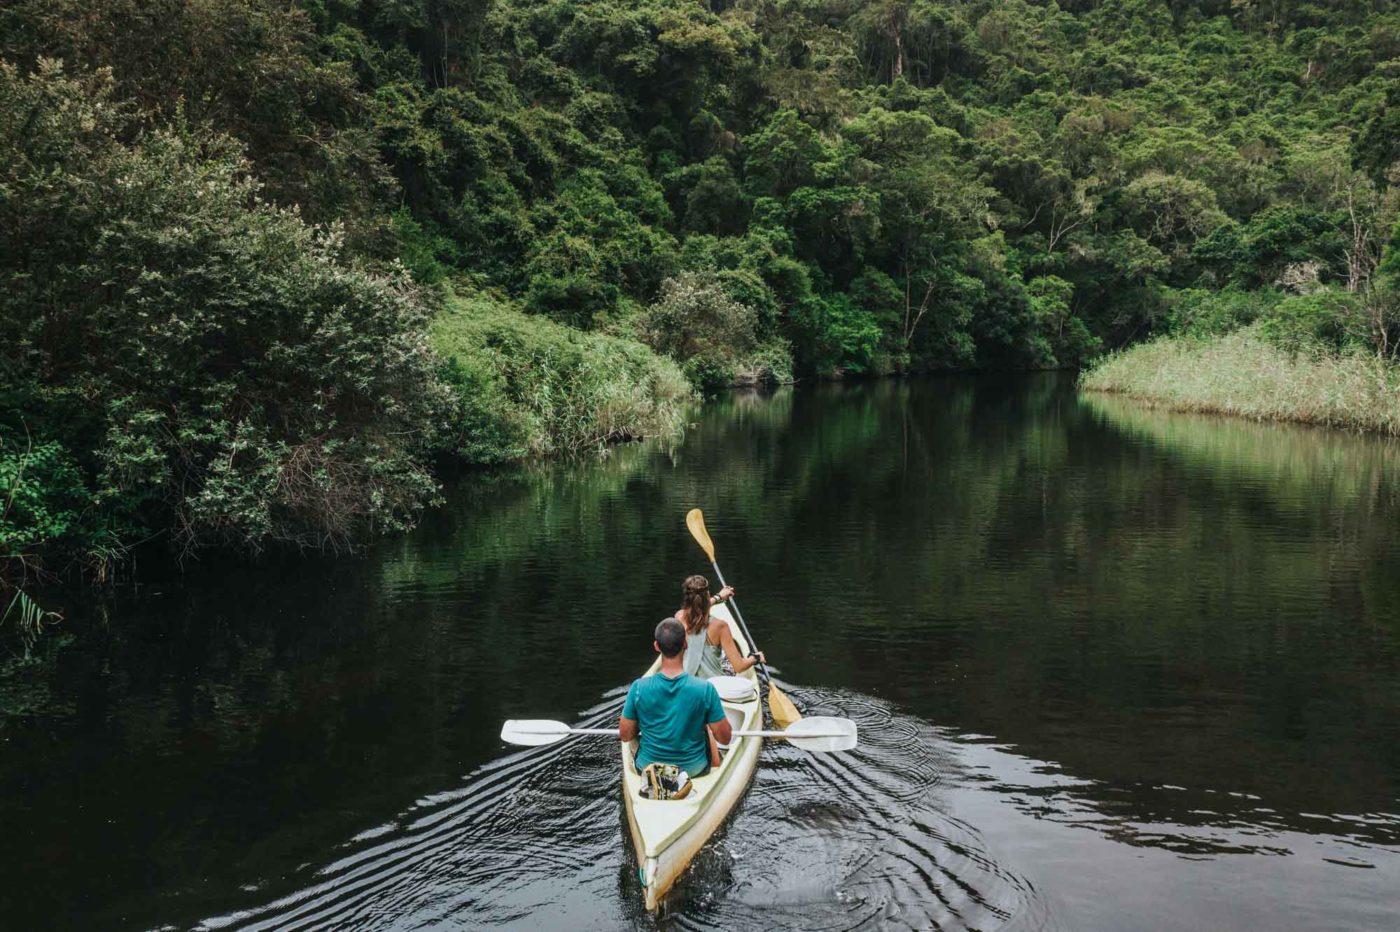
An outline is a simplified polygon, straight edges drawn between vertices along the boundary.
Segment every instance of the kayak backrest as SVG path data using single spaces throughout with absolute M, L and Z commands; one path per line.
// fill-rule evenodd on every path
M 731 702 L 741 702 L 750 701 L 755 695 L 755 684 L 752 678 L 740 676 L 717 676 L 710 678 L 709 682 L 716 688 L 721 700 Z

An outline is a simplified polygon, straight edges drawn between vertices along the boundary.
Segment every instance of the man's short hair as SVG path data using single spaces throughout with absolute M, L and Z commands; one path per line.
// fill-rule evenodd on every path
M 680 654 L 686 645 L 686 634 L 684 626 L 674 618 L 666 617 L 655 627 L 654 638 L 662 654 L 668 658 L 672 658 Z

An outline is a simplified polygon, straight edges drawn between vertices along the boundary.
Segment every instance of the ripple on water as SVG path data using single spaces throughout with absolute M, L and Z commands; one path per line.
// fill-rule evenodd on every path
M 832 930 L 860 927 L 981 929 L 1041 911 L 1034 889 L 987 853 L 972 827 L 948 814 L 939 793 L 945 775 L 957 766 L 932 728 L 868 697 L 847 692 L 803 690 L 797 696 L 810 714 L 841 715 L 859 722 L 862 747 L 841 755 L 806 754 L 777 741 L 768 744 L 749 792 L 729 822 L 700 853 L 657 917 L 647 916 L 616 787 L 616 758 L 605 745 L 584 738 L 510 755 L 472 773 L 462 788 L 424 798 L 393 823 L 361 833 L 301 889 L 266 905 L 206 920 L 201 928 L 423 927 L 439 923 L 567 925 L 576 928 L 664 925 L 687 929 L 774 927 Z M 612 696 L 582 716 L 586 726 L 602 725 L 616 716 L 617 698 Z

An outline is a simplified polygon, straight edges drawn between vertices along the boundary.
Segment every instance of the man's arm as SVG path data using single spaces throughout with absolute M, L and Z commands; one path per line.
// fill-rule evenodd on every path
M 619 721 L 619 733 L 620 741 L 625 743 L 637 739 L 639 731 L 636 706 L 637 702 L 636 698 L 638 690 L 637 682 L 635 680 L 629 687 Z
M 728 745 L 732 737 L 732 727 L 730 723 L 727 719 L 723 718 L 719 721 L 709 725 L 710 730 L 719 744 Z
M 728 744 L 732 737 L 732 727 L 725 715 L 720 698 L 714 686 L 710 683 L 706 683 L 708 691 L 706 716 L 708 727 L 718 743 L 723 744 Z
M 627 690 L 627 697 L 622 702 L 622 718 L 617 719 L 617 737 L 624 742 L 634 742 L 641 730 L 637 725 L 637 685 L 642 680 L 633 680 Z

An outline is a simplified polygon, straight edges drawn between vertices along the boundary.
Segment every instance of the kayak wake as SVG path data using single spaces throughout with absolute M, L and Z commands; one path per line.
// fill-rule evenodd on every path
M 884 927 L 972 929 L 994 927 L 1041 912 L 1035 891 L 987 852 L 973 827 L 945 812 L 940 788 L 958 766 L 954 749 L 927 724 L 897 713 L 877 699 L 846 692 L 803 689 L 795 693 L 810 714 L 852 717 L 861 728 L 862 747 L 842 755 L 812 755 L 772 741 L 766 745 L 750 790 L 680 879 L 659 917 L 648 918 L 618 791 L 616 754 L 600 752 L 596 739 L 576 738 L 507 755 L 467 775 L 461 787 L 423 798 L 392 821 L 356 835 L 328 863 L 285 878 L 288 892 L 255 906 L 204 919 L 199 929 L 385 928 L 449 924 L 495 925 L 563 923 L 575 928 L 647 927 L 656 923 L 690 929 L 759 927 L 845 929 L 876 923 Z M 615 720 L 624 690 L 618 689 L 576 719 L 583 727 L 606 727 Z M 257 886 L 266 896 L 275 886 L 271 880 Z

